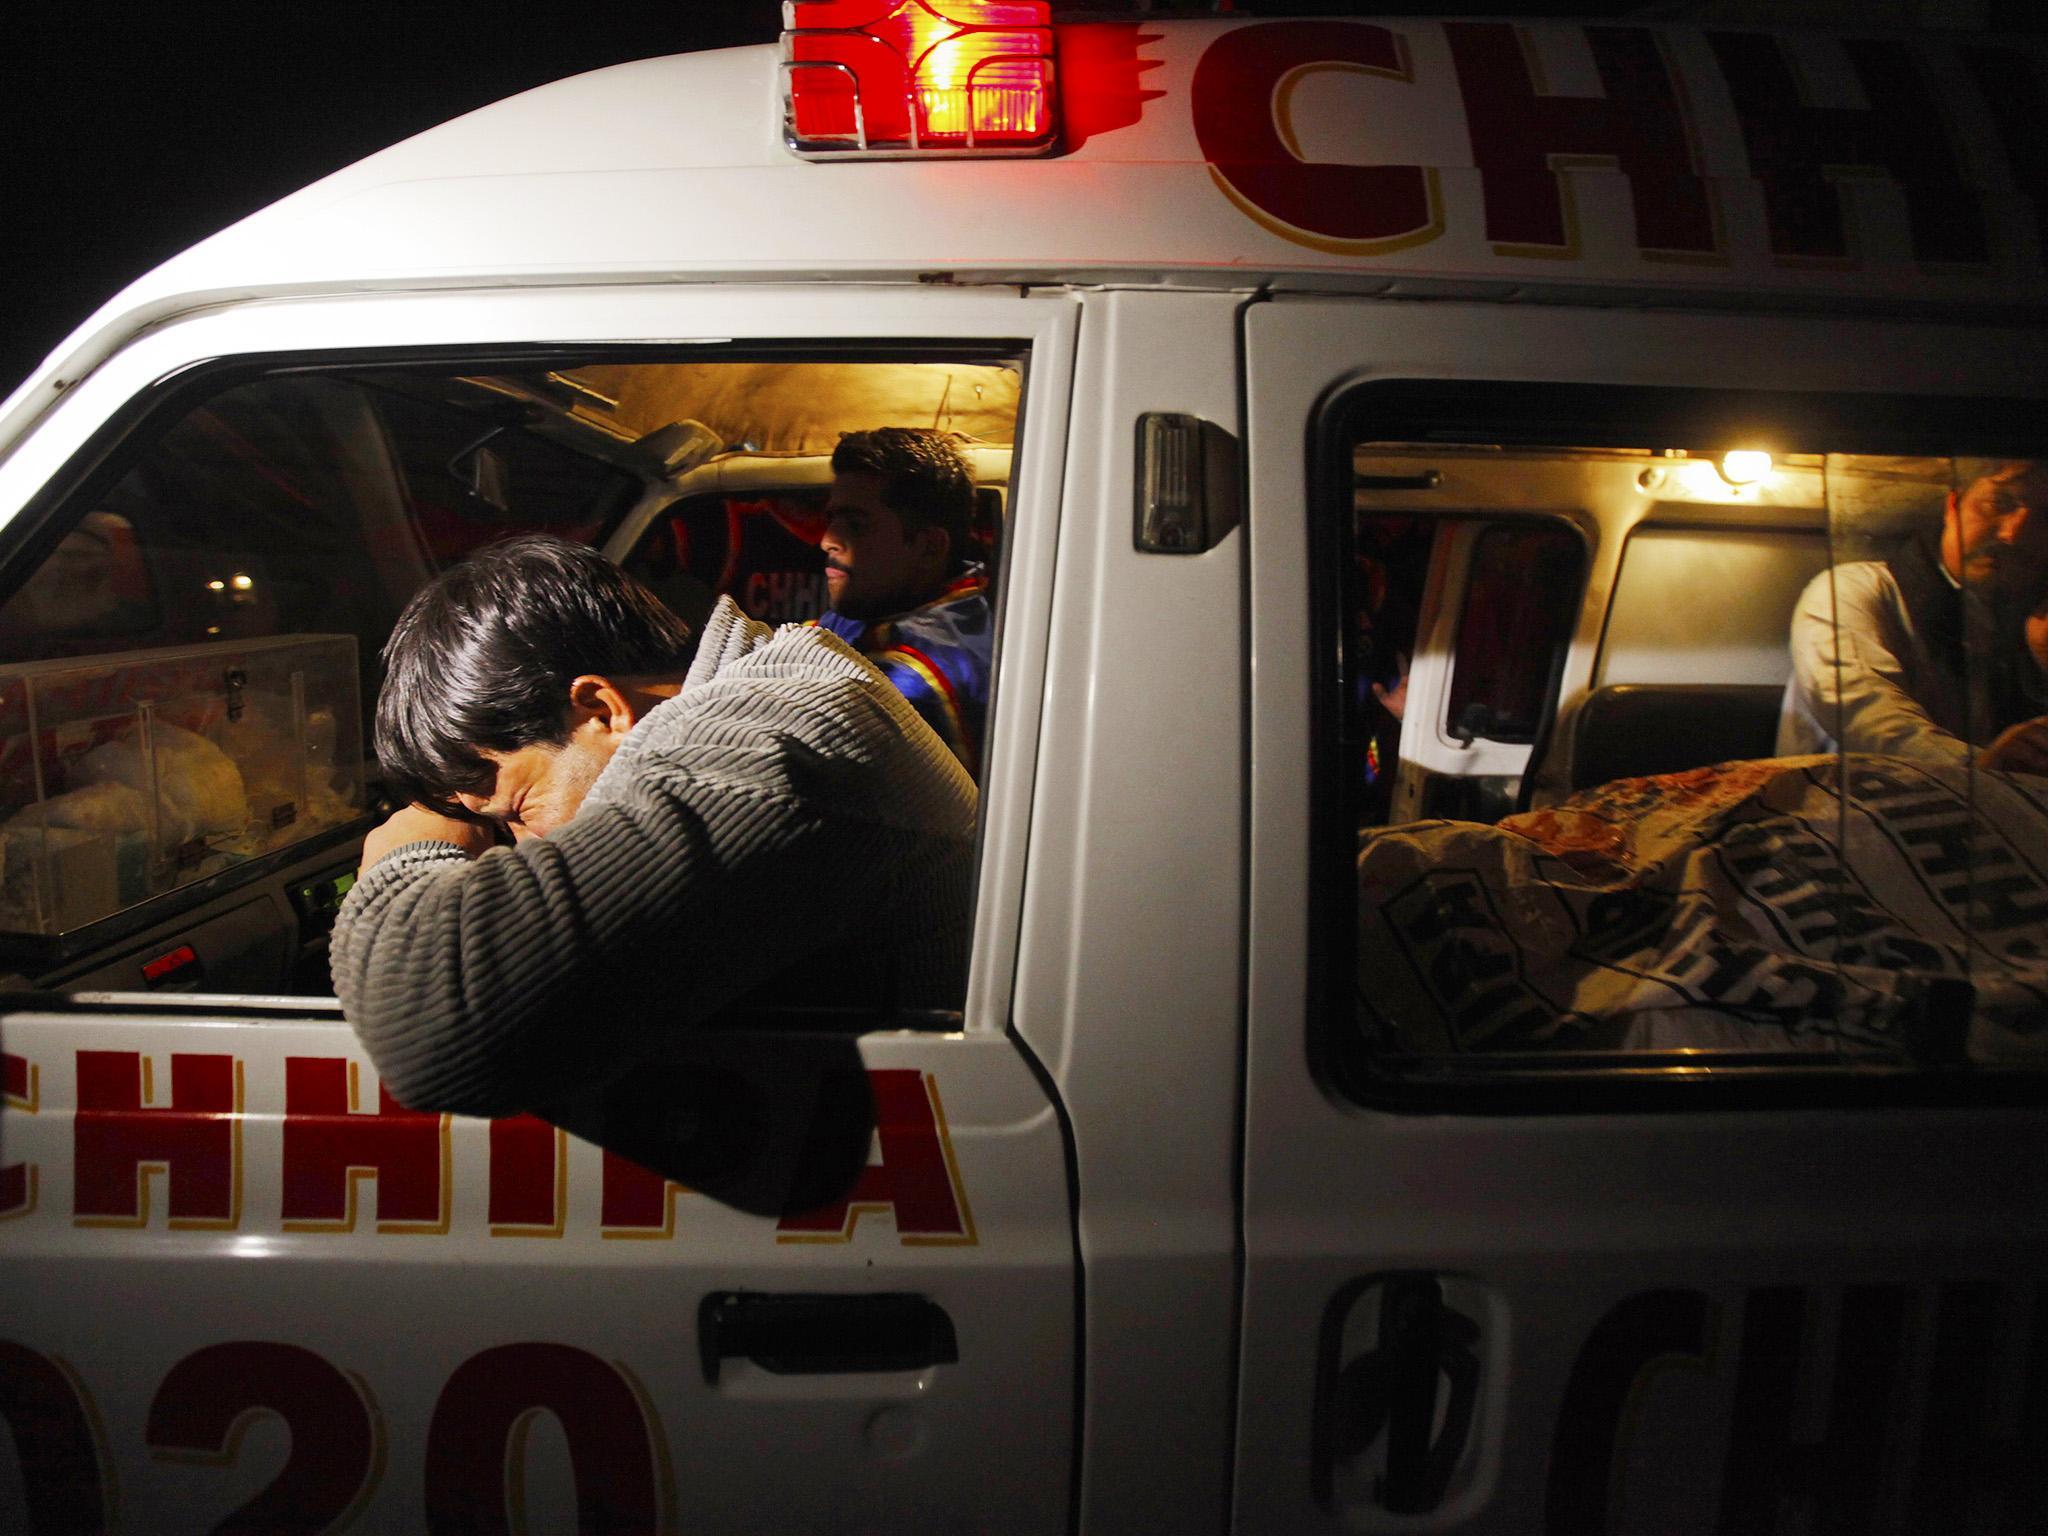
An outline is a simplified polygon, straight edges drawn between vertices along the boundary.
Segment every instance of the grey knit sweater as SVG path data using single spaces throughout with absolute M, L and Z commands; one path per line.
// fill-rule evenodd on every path
M 346 1013 L 393 1095 L 413 1108 L 490 1115 L 511 1113 L 630 1069 L 635 1042 L 687 1026 L 777 977 L 845 959 L 894 959 L 904 1001 L 944 1005 L 960 994 L 970 922 L 974 785 L 951 754 L 881 674 L 832 635 L 811 627 L 770 631 L 721 598 L 679 693 L 648 712 L 625 739 L 567 828 L 472 860 L 448 843 L 412 842 L 383 857 L 351 890 L 334 929 L 331 969 Z

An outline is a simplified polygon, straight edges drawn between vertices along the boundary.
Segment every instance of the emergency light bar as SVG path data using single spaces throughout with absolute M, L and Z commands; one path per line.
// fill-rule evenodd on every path
M 785 139 L 792 152 L 807 158 L 851 158 L 1034 155 L 1051 150 L 1057 135 L 1050 0 L 785 0 L 781 68 L 785 101 Z

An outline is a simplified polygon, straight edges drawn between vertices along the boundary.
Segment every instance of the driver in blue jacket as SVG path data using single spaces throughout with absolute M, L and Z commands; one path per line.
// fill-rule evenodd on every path
M 891 427 L 843 434 L 835 450 L 826 530 L 821 541 L 830 609 L 815 621 L 867 657 L 897 688 L 972 774 L 978 774 L 990 679 L 992 620 L 984 571 L 971 560 L 968 534 L 974 502 L 972 474 L 952 435 L 930 430 Z

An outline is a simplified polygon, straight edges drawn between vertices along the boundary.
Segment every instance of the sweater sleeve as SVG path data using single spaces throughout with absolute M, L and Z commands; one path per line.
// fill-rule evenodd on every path
M 467 860 L 454 850 L 412 843 L 379 861 L 352 890 L 335 927 L 334 980 L 346 1013 L 396 1098 L 417 1109 L 500 1115 L 599 1081 L 627 1066 L 635 1036 L 693 1022 L 848 936 L 878 892 L 907 877 L 957 881 L 960 911 L 972 900 L 966 877 L 974 792 L 924 731 L 908 744 L 878 676 L 873 688 L 827 685 L 828 731 L 793 734 L 744 719 L 643 747 L 609 768 L 579 814 L 561 832 Z M 833 734 L 874 749 L 833 747 Z

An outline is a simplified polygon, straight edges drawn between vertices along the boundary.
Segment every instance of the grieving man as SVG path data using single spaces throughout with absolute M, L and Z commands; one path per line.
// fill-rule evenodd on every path
M 968 940 L 975 788 L 956 760 L 873 666 L 818 627 L 766 628 L 721 598 L 699 638 L 600 553 L 548 537 L 525 537 L 487 548 L 445 572 L 413 599 L 390 636 L 376 723 L 377 755 L 414 801 L 373 832 L 334 933 L 331 968 L 344 1009 L 395 1097 L 416 1109 L 495 1115 L 530 1107 L 627 1070 L 635 1044 L 685 1027 L 769 983 L 882 967 L 904 1006 L 957 1006 Z
M 2032 460 L 1985 463 L 1946 498 L 1939 541 L 1910 540 L 1888 559 L 1839 565 L 1814 577 L 1795 606 L 1790 639 L 1793 675 L 1784 700 L 1776 745 L 1779 756 L 1845 750 L 1955 763 L 1974 755 L 1982 767 L 2048 774 L 2048 608 L 2048 474 Z
M 910 428 L 885 428 L 842 435 L 832 458 L 833 478 L 822 545 L 830 609 L 816 621 L 874 662 L 970 771 L 977 774 L 988 696 L 993 634 L 985 573 L 969 559 L 968 533 L 974 501 L 972 472 L 949 434 Z

